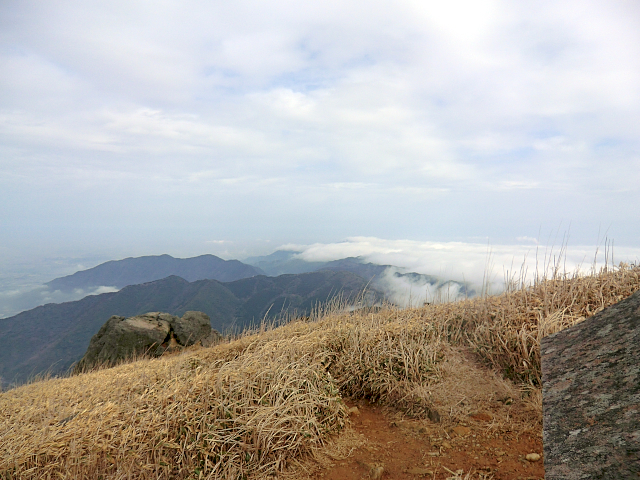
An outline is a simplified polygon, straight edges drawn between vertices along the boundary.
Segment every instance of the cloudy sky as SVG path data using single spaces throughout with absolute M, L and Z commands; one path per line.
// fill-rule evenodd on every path
M 470 249 L 485 252 L 487 244 L 519 255 L 537 242 L 561 244 L 566 234 L 570 245 L 595 246 L 606 236 L 633 260 L 640 250 L 640 5 L 637 1 L 348 1 L 112 1 L 0 1 L 0 263 L 17 275 L 40 263 L 62 258 L 90 267 L 104 259 L 166 253 L 181 257 L 213 252 L 228 259 L 268 253 L 285 244 L 325 246 L 324 251 L 368 252 L 350 247 L 365 244 L 398 251 L 429 271 L 427 249 L 435 244 L 458 248 L 437 270 L 460 270 Z

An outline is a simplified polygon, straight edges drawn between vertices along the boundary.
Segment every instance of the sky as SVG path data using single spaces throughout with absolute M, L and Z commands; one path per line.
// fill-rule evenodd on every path
M 430 273 L 464 271 L 463 265 L 485 263 L 488 244 L 517 262 L 537 244 L 561 246 L 563 241 L 591 257 L 606 238 L 614 241 L 621 260 L 638 259 L 640 249 L 640 4 L 636 1 L 340 1 L 306 2 L 284 1 L 7 1 L 0 2 L 0 261 L 2 286 L 33 284 L 111 259 L 166 253 L 180 257 L 211 253 L 229 259 L 269 253 L 284 245 L 324 246 L 324 252 L 370 254 L 367 243 L 401 251 L 406 264 Z M 434 245 L 448 245 L 453 254 L 433 257 Z

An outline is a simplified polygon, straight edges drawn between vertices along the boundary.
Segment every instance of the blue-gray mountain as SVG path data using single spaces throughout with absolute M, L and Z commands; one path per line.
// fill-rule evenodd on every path
M 224 282 L 229 282 L 258 275 L 265 274 L 261 269 L 245 264 L 237 260 L 225 260 L 213 255 L 203 255 L 186 259 L 176 258 L 166 254 L 158 256 L 146 256 L 106 262 L 93 268 L 77 272 L 71 275 L 54 279 L 46 284 L 50 289 L 66 291 L 79 288 L 84 289 L 102 286 L 121 288 L 130 285 L 134 285 L 161 279 L 173 275 L 179 276 L 190 282 L 205 279 L 212 279 Z
M 323 267 L 326 262 L 309 262 L 297 257 L 298 252 L 292 251 L 279 250 L 271 254 L 247 258 L 243 262 L 260 269 L 270 276 L 276 276 L 284 274 L 292 274 L 305 273 L 317 270 Z
M 365 288 L 368 281 L 350 272 L 325 271 L 275 277 L 257 276 L 225 283 L 214 280 L 202 280 L 191 282 L 176 276 L 138 285 L 126 286 L 118 292 L 89 296 L 79 301 L 44 305 L 0 321 L 0 377 L 5 385 L 12 383 L 22 383 L 32 376 L 49 370 L 54 375 L 66 372 L 85 352 L 91 338 L 112 315 L 128 317 L 148 312 L 159 311 L 181 316 L 188 311 L 201 311 L 210 316 L 212 327 L 221 332 L 257 324 L 264 318 L 274 318 L 281 315 L 306 316 L 319 304 L 340 296 L 347 300 L 354 300 Z M 370 288 L 368 302 L 372 304 L 381 300 L 384 295 Z

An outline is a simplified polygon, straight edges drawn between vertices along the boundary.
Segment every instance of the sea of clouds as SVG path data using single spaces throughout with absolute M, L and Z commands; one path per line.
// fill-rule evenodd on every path
M 392 265 L 397 268 L 387 269 L 382 280 L 395 302 L 404 305 L 416 305 L 425 301 L 446 300 L 460 298 L 469 294 L 498 293 L 504 290 L 506 282 L 515 281 L 519 284 L 528 284 L 539 278 L 551 276 L 554 270 L 561 274 L 588 273 L 599 270 L 605 266 L 612 267 L 622 262 L 637 264 L 640 257 L 640 248 L 616 247 L 604 239 L 601 245 L 567 245 L 565 238 L 556 239 L 558 244 L 540 245 L 537 239 L 525 237 L 520 238 L 521 244 L 505 245 L 496 245 L 488 243 L 442 242 L 405 240 L 391 240 L 372 237 L 352 237 L 340 242 L 305 245 L 286 244 L 280 248 L 299 252 L 298 257 L 310 262 L 329 261 L 347 257 L 361 257 L 363 261 L 383 265 Z M 435 286 L 424 278 L 398 277 L 395 273 L 413 272 L 437 277 L 439 281 Z

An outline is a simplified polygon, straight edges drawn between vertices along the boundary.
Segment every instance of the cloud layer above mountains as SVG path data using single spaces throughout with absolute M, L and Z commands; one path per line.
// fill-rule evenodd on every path
M 640 7 L 629 1 L 372 1 L 275 2 L 136 1 L 84 2 L 3 2 L 0 8 L 0 257 L 54 253 L 99 252 L 109 257 L 167 252 L 185 256 L 223 248 L 223 242 L 252 243 L 246 248 L 269 250 L 281 243 L 330 243 L 355 236 L 418 240 L 509 243 L 570 224 L 573 238 L 581 244 L 595 244 L 600 226 L 621 245 L 639 245 L 640 154 Z
M 539 244 L 529 243 L 506 245 L 483 243 L 439 242 L 423 242 L 407 240 L 388 240 L 371 237 L 354 237 L 342 242 L 324 244 L 300 245 L 284 245 L 283 248 L 299 252 L 298 257 L 308 261 L 328 261 L 353 256 L 362 257 L 364 261 L 382 265 L 393 265 L 404 271 L 437 276 L 442 279 L 470 283 L 480 293 L 484 282 L 499 291 L 508 277 L 518 280 L 533 281 L 537 272 L 538 276 L 550 276 L 554 267 L 558 264 L 560 273 L 587 272 L 621 262 L 637 264 L 640 260 L 640 248 L 616 247 L 603 243 L 598 247 L 563 244 L 564 238 L 556 239 L 558 243 Z

